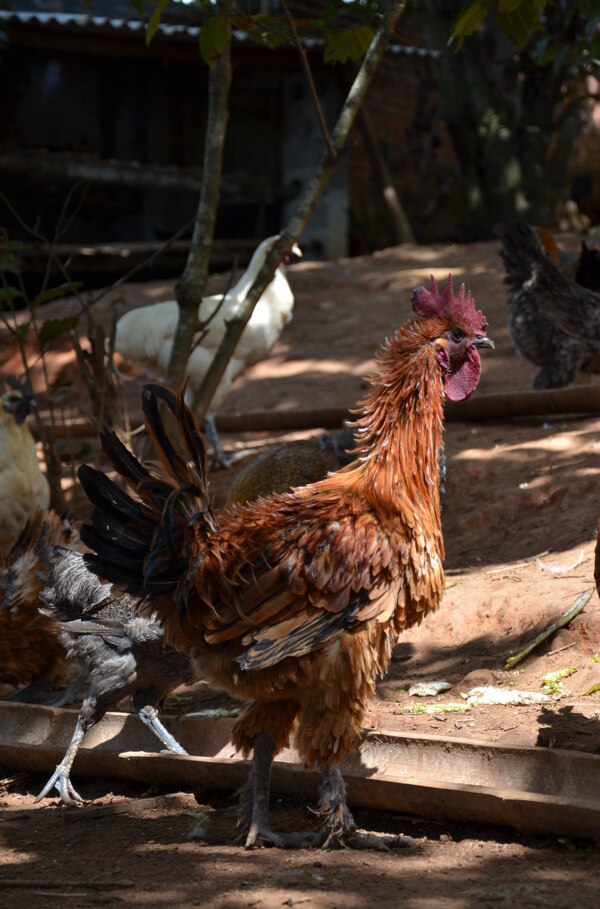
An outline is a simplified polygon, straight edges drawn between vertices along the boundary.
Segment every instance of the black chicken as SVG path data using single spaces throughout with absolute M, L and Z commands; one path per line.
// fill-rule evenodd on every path
M 570 384 L 578 372 L 600 373 L 600 294 L 587 288 L 560 269 L 546 251 L 536 231 L 525 222 L 519 221 L 503 234 L 501 254 L 506 270 L 504 281 L 510 288 L 509 305 L 509 331 L 512 342 L 519 354 L 539 367 L 533 384 L 536 389 L 564 387 Z M 597 251 L 584 247 L 575 273 L 580 281 L 594 284 L 596 279 Z M 590 331 L 590 324 L 598 326 L 597 332 Z
M 55 786 L 65 804 L 73 805 L 82 800 L 70 781 L 70 773 L 75 757 L 87 730 L 101 719 L 107 711 L 122 699 L 131 695 L 140 719 L 153 731 L 170 752 L 186 755 L 185 751 L 159 721 L 157 710 L 171 691 L 181 684 L 190 683 L 195 679 L 188 656 L 164 645 L 163 630 L 155 620 L 137 613 L 138 598 L 113 588 L 111 584 L 101 582 L 87 568 L 82 554 L 62 546 L 43 547 L 41 555 L 46 570 L 45 587 L 40 596 L 44 610 L 56 621 L 62 643 L 69 654 L 75 656 L 89 681 L 89 689 L 81 707 L 74 732 L 64 757 L 36 799 L 41 801 Z

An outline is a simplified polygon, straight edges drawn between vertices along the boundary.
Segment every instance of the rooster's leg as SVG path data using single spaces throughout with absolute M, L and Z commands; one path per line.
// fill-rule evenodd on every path
M 224 452 L 219 434 L 217 430 L 214 417 L 211 413 L 207 413 L 204 418 L 203 423 L 203 429 L 212 446 L 215 460 L 218 465 L 225 468 L 230 468 L 233 462 L 231 458 Z
M 384 837 L 356 832 L 355 822 L 346 802 L 346 786 L 339 766 L 324 769 L 320 793 L 320 802 L 318 813 L 324 816 L 323 830 L 318 842 L 322 848 L 343 847 L 358 849 L 372 849 L 381 851 L 406 846 L 411 842 L 409 838 L 396 836 Z
M 159 719 L 157 710 L 152 705 L 146 705 L 138 710 L 138 714 L 140 718 L 154 733 L 171 753 L 183 755 L 188 755 L 188 753 L 166 729 Z
M 90 724 L 80 712 L 73 735 L 64 757 L 42 790 L 35 799 L 36 803 L 43 799 L 55 786 L 64 804 L 74 806 L 83 799 L 74 788 L 70 780 L 70 772 L 79 747 Z
M 324 817 L 323 832 L 325 838 L 322 844 L 324 848 L 337 844 L 345 844 L 344 835 L 354 834 L 356 827 L 353 817 L 348 807 L 346 799 L 346 785 L 339 767 L 324 769 L 321 786 L 318 813 Z
M 271 738 L 263 731 L 253 739 L 254 762 L 248 783 L 241 792 L 240 804 L 241 812 L 248 811 L 250 791 L 252 795 L 252 805 L 250 827 L 245 844 L 245 848 L 251 848 L 260 840 L 268 844 L 284 848 L 296 848 L 316 843 L 315 833 L 277 833 L 271 830 L 269 816 L 269 797 L 271 768 L 275 747 Z M 240 824 L 245 820 L 240 815 Z
M 278 846 L 282 845 L 279 836 L 271 831 L 269 817 L 269 797 L 271 768 L 274 752 L 274 743 L 269 736 L 261 732 L 254 738 L 253 743 L 254 752 L 253 765 L 249 781 L 252 785 L 252 811 L 249 831 L 245 843 L 245 848 L 252 848 L 259 838 L 264 841 Z

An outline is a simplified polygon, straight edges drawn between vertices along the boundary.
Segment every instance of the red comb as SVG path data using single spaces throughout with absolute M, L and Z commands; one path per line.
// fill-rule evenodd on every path
M 474 302 L 470 291 L 466 291 L 464 283 L 461 285 L 458 297 L 454 297 L 452 276 L 450 273 L 443 295 L 440 295 L 436 281 L 431 274 L 430 279 L 431 285 L 429 291 L 422 285 L 413 290 L 411 300 L 413 309 L 416 314 L 423 317 L 438 316 L 442 315 L 451 318 L 460 318 L 465 319 L 471 323 L 475 332 L 485 333 L 487 329 L 487 322 L 482 312 L 475 309 Z

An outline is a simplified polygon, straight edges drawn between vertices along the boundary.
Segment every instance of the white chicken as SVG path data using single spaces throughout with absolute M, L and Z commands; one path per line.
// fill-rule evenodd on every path
M 50 492 L 48 480 L 40 468 L 34 440 L 25 422 L 32 400 L 32 395 L 15 388 L 0 396 L 0 551 L 7 551 L 15 542 L 30 516 L 39 506 L 45 510 L 49 508 Z
M 228 392 L 234 378 L 247 366 L 254 364 L 267 356 L 292 316 L 294 296 L 281 264 L 256 305 L 211 402 L 210 412 L 205 419 L 205 428 L 210 438 L 218 460 L 223 464 L 227 462 L 220 445 L 212 414 L 217 411 Z M 244 273 L 225 295 L 219 294 L 204 297 L 198 311 L 198 318 L 201 323 L 208 323 L 204 333 L 198 333 L 194 340 L 195 346 L 188 360 L 187 371 L 190 381 L 188 400 L 200 386 L 226 331 L 227 324 L 239 311 L 271 248 L 278 238 L 277 234 L 262 241 L 255 251 Z M 178 321 L 179 311 L 177 302 L 173 300 L 137 308 L 126 313 L 117 321 L 114 349 L 121 355 L 134 361 L 147 363 L 164 374 L 168 366 Z M 302 256 L 300 249 L 295 243 L 291 253 Z

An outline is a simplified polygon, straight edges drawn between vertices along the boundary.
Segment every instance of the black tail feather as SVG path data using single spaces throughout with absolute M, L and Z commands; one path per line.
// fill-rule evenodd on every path
M 101 472 L 88 466 L 80 467 L 79 474 L 85 492 L 95 507 L 90 522 L 82 527 L 81 538 L 94 552 L 85 555 L 85 563 L 94 573 L 114 583 L 125 584 L 130 594 L 156 596 L 185 589 L 184 601 L 191 590 L 190 563 L 200 555 L 196 550 L 198 539 L 217 529 L 217 524 L 208 504 L 205 471 L 206 454 L 204 442 L 194 415 L 184 402 L 184 388 L 176 395 L 164 386 L 152 383 L 143 388 L 142 401 L 148 433 L 167 472 L 167 477 L 145 468 L 112 431 L 101 435 L 102 448 L 114 467 L 136 491 L 139 499 L 129 495 Z M 167 434 L 159 409 L 161 400 L 176 418 L 184 445 L 192 464 L 176 451 Z M 195 524 L 204 526 L 199 538 L 193 529 Z
M 101 510 L 106 517 L 124 522 L 130 525 L 132 521 L 152 524 L 155 519 L 150 509 L 140 502 L 134 499 L 120 488 L 102 472 L 87 465 L 81 465 L 78 471 L 78 477 L 89 500 Z
M 206 482 L 206 447 L 197 421 L 192 411 L 185 403 L 185 385 L 181 387 L 176 396 L 171 389 L 157 383 L 149 383 L 144 387 L 143 400 L 144 413 L 149 421 L 151 416 L 151 430 L 158 434 L 160 446 L 164 448 L 167 459 L 171 457 L 172 446 L 167 438 L 168 447 L 164 447 L 164 426 L 159 414 L 156 399 L 161 399 L 176 418 L 185 448 L 193 462 L 200 486 L 204 489 Z M 185 472 L 181 470 L 182 480 Z
M 177 419 L 185 446 L 194 464 L 203 490 L 206 485 L 206 447 L 196 419 L 190 408 L 186 407 L 184 400 L 185 387 L 180 392 L 177 401 Z
M 132 452 L 130 452 L 119 438 L 114 431 L 105 430 L 100 433 L 100 439 L 102 450 L 109 459 L 117 471 L 125 478 L 129 480 L 136 486 L 144 480 L 150 478 L 150 474 L 141 464 Z
M 84 560 L 86 567 L 95 575 L 113 584 L 125 585 L 126 592 L 142 597 L 145 593 L 144 583 L 141 578 L 137 580 L 133 577 L 131 571 L 121 568 L 112 561 L 112 558 L 105 558 L 94 553 L 84 553 Z
M 148 434 L 152 441 L 163 464 L 180 482 L 184 482 L 188 479 L 186 467 L 184 460 L 174 449 L 166 432 L 162 418 L 159 411 L 158 400 L 163 400 L 172 413 L 176 413 L 175 395 L 170 389 L 158 384 L 146 384 L 142 392 L 142 405 Z
M 83 524 L 80 531 L 81 539 L 97 555 L 86 563 L 92 571 L 113 583 L 126 583 L 128 592 L 139 594 L 143 593 L 143 562 L 150 547 L 158 516 L 142 503 L 131 497 L 101 472 L 84 464 L 78 472 L 81 483 L 89 499 L 95 506 L 91 518 L 91 523 Z
M 97 525 L 85 525 L 82 535 L 83 542 L 100 557 L 106 559 L 108 572 L 113 565 L 121 569 L 127 569 L 133 573 L 140 567 L 140 560 L 146 556 L 147 546 L 142 549 L 125 549 L 110 533 L 110 526 L 104 534 L 104 529 L 100 523 L 100 530 Z M 107 573 L 107 580 L 113 580 Z

